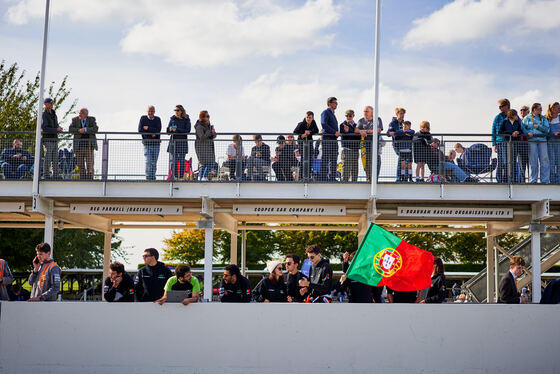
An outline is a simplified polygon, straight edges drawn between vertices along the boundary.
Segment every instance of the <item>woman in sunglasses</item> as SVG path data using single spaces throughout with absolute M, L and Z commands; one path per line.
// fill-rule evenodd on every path
M 282 263 L 278 261 L 271 261 L 267 263 L 267 269 L 271 275 L 262 279 L 253 290 L 253 300 L 257 302 L 287 302 L 287 290 L 283 275 L 282 267 Z
M 187 134 L 191 132 L 191 124 L 190 119 L 182 105 L 175 105 L 174 114 L 170 119 L 166 132 L 171 135 L 167 151 L 170 155 L 170 166 L 172 170 L 172 179 L 183 179 L 185 168 L 185 156 L 188 152 L 188 138 Z
M 522 128 L 524 133 L 528 135 L 529 150 L 530 176 L 529 183 L 537 183 L 540 170 L 540 182 L 546 184 L 550 183 L 550 165 L 547 147 L 547 136 L 549 132 L 549 123 L 546 117 L 542 116 L 542 107 L 540 103 L 534 103 L 531 108 L 531 114 L 526 116 L 522 122 Z

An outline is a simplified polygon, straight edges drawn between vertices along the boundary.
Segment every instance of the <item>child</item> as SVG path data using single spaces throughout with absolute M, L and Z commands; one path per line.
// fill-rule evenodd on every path
M 403 121 L 403 129 L 395 132 L 395 136 L 396 146 L 399 151 L 399 155 L 401 160 L 401 172 L 400 176 L 399 181 L 404 182 L 408 181 L 412 183 L 412 140 L 415 133 L 414 130 L 411 130 L 411 121 Z
M 430 123 L 427 121 L 422 121 L 420 125 L 420 131 L 415 133 L 414 140 L 414 161 L 417 165 L 416 170 L 416 182 L 424 182 L 424 167 L 427 160 L 428 155 L 430 154 L 430 150 L 429 145 L 433 142 L 433 138 L 430 132 Z

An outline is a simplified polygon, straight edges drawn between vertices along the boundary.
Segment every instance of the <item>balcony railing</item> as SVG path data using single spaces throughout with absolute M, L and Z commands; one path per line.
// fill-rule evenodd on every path
M 537 162 L 540 171 L 531 170 L 529 159 L 535 142 L 515 140 L 507 136 L 494 147 L 491 134 L 432 134 L 433 140 L 412 136 L 400 141 L 384 135 L 380 137 L 377 157 L 372 157 L 371 139 L 362 139 L 357 134 L 334 140 L 321 139 L 317 134 L 312 141 L 298 140 L 296 134 L 262 133 L 262 142 L 256 143 L 250 133 L 220 133 L 214 139 L 196 140 L 194 134 L 188 134 L 188 139 L 178 139 L 168 134 L 146 134 L 156 136 L 144 140 L 139 133 L 104 132 L 96 134 L 96 139 L 74 139 L 70 133 L 61 133 L 57 139 L 42 139 L 40 180 L 76 181 L 83 180 L 113 181 L 182 182 L 244 183 L 257 182 L 314 183 L 371 183 L 371 162 L 377 163 L 377 181 L 381 183 L 495 183 L 502 184 L 545 183 L 559 184 L 560 139 L 542 138 L 549 155 L 547 164 L 543 158 Z M 2 180 L 29 179 L 33 178 L 34 133 L 0 132 Z M 14 139 L 22 139 L 21 151 L 13 146 Z

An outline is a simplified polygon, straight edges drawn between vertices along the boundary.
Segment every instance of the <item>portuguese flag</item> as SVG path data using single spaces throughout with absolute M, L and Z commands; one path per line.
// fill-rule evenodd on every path
M 371 224 L 349 268 L 346 273 L 347 277 L 358 282 L 378 287 L 387 286 L 396 291 L 412 291 L 424 289 L 430 287 L 434 258 L 433 254 L 408 243 L 375 224 Z

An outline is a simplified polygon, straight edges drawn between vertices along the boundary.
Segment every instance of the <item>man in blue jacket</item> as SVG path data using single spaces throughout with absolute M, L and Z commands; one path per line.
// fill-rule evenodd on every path
M 145 173 L 147 181 L 154 181 L 156 178 L 156 170 L 157 162 L 160 150 L 160 143 L 161 121 L 160 117 L 155 116 L 155 106 L 149 105 L 147 111 L 147 115 L 143 115 L 140 119 L 138 127 L 138 132 L 142 133 L 142 142 L 144 146 L 144 153 L 146 160 Z
M 22 139 L 14 139 L 12 148 L 5 148 L 0 155 L 0 162 L 3 175 L 7 179 L 21 179 L 30 168 L 33 165 L 34 159 L 28 151 L 22 148 Z
M 323 111 L 321 115 L 322 137 L 322 153 L 320 175 L 320 179 L 324 181 L 336 181 L 336 174 L 338 154 L 338 147 L 337 138 L 342 135 L 339 131 L 338 122 L 334 113 L 338 105 L 336 97 L 329 97 L 327 101 L 328 108 Z

